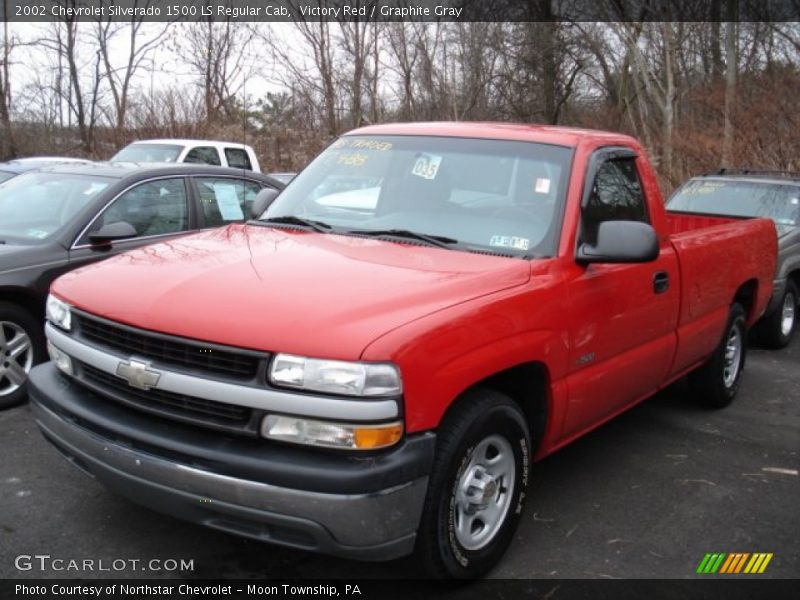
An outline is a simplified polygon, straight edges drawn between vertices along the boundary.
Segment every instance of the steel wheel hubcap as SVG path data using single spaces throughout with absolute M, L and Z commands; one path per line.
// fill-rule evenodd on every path
M 33 347 L 30 338 L 23 328 L 15 323 L 6 321 L 0 321 L 0 396 L 8 395 L 19 389 L 25 383 L 28 374 L 33 365 Z
M 787 336 L 791 333 L 794 326 L 796 303 L 795 297 L 791 294 L 787 294 L 784 299 L 782 310 L 781 330 L 782 336 Z
M 468 459 L 468 463 L 457 483 L 456 490 L 455 531 L 456 539 L 466 550 L 478 550 L 492 541 L 504 522 L 509 509 L 516 476 L 515 459 L 511 445 L 505 438 L 499 435 L 492 435 L 482 440 L 473 450 Z
M 729 388 L 733 385 L 736 380 L 741 362 L 742 352 L 742 334 L 738 326 L 734 326 L 731 330 L 728 337 L 725 351 L 723 377 L 724 385 Z

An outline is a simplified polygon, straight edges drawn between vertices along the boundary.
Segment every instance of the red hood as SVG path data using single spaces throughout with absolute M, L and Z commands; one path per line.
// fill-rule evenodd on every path
M 250 226 L 234 225 L 135 250 L 61 276 L 52 286 L 56 295 L 87 312 L 141 328 L 238 347 L 344 359 L 357 359 L 368 344 L 382 334 L 425 315 L 467 300 L 528 282 L 530 271 L 528 261 L 353 237 Z

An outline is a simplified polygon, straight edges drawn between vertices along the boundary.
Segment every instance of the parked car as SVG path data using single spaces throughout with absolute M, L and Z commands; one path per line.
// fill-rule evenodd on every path
M 555 127 L 446 123 L 372 126 L 349 133 L 316 158 L 256 220 L 133 251 L 62 276 L 52 285 L 46 330 L 52 361 L 31 370 L 30 391 L 36 421 L 48 440 L 76 465 L 119 494 L 160 511 L 223 531 L 289 546 L 375 561 L 416 553 L 429 575 L 454 579 L 481 576 L 497 562 L 513 538 L 529 489 L 530 465 L 689 373 L 699 403 L 719 408 L 732 402 L 743 376 L 747 327 L 761 316 L 770 297 L 776 245 L 775 227 L 766 219 L 730 219 L 710 225 L 705 217 L 667 215 L 643 146 L 625 135 Z M 357 190 L 381 184 L 374 210 L 328 205 L 318 190 L 339 194 L 346 180 Z
M 12 178 L 20 174 L 45 167 L 61 164 L 91 164 L 92 161 L 81 159 L 65 157 L 49 156 L 32 157 L 17 159 L 0 164 L 0 183 Z
M 775 223 L 778 235 L 778 253 L 777 266 L 774 277 L 774 292 L 765 314 L 756 327 L 755 333 L 761 342 L 772 348 L 784 348 L 790 343 L 796 327 L 797 306 L 800 301 L 800 173 L 744 170 L 722 170 L 718 172 L 692 178 L 675 191 L 668 202 L 667 207 L 671 212 L 707 216 L 710 224 L 721 216 L 768 217 Z
M 252 172 L 197 165 L 147 167 L 95 163 L 83 165 L 62 165 L 20 175 L 0 186 L 0 407 L 7 407 L 24 400 L 26 377 L 32 366 L 46 358 L 46 349 L 41 325 L 45 312 L 45 300 L 50 283 L 62 273 L 136 247 L 184 234 L 189 231 L 243 221 L 256 194 L 264 187 L 283 189 L 283 183 Z
M 139 140 L 126 146 L 114 155 L 110 160 L 116 162 L 155 163 L 161 162 L 178 163 L 194 163 L 235 168 L 261 172 L 260 166 L 256 155 L 252 147 L 241 143 L 204 140 L 176 139 Z

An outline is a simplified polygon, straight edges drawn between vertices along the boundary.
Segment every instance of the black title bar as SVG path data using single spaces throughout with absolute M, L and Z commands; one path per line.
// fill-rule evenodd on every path
M 417 21 L 468 22 L 537 21 L 590 22 L 651 21 L 718 22 L 730 21 L 773 22 L 800 21 L 800 2 L 793 0 L 721 0 L 717 2 L 702 0 L 33 0 L 0 0 L 0 21 L 18 22 L 91 21 L 234 21 L 249 22 L 358 21 L 406 22 Z

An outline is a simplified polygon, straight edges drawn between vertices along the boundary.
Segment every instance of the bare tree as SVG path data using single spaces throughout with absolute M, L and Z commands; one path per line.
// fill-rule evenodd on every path
M 52 24 L 49 35 L 37 40 L 38 44 L 45 48 L 56 61 L 51 67 L 55 70 L 53 89 L 62 103 L 66 105 L 68 113 L 67 125 L 71 125 L 73 117 L 78 130 L 80 150 L 87 155 L 94 155 L 94 134 L 96 127 L 103 78 L 100 53 L 81 27 L 74 12 L 68 12 L 61 16 Z M 65 7 L 73 9 L 78 6 L 78 0 L 58 0 Z
M 237 118 L 238 112 L 237 96 L 242 93 L 253 70 L 253 58 L 250 52 L 250 35 L 243 35 L 239 26 L 229 17 L 217 22 L 212 17 L 198 22 L 184 25 L 176 47 L 180 56 L 194 74 L 203 93 L 205 118 L 208 125 Z
M 3 2 L 3 15 L 2 44 L 0 49 L 0 158 L 6 160 L 16 156 L 17 150 L 10 115 L 10 109 L 12 102 L 9 73 L 10 69 L 10 58 L 13 42 L 10 36 L 8 22 L 5 18 L 5 2 Z
M 376 87 L 379 70 L 375 57 L 378 43 L 378 33 L 377 23 L 355 19 L 351 21 L 343 19 L 339 24 L 339 34 L 338 39 L 341 44 L 343 58 L 339 72 L 344 85 L 347 89 L 350 100 L 348 109 L 351 126 L 356 127 L 361 125 L 364 120 L 364 99 L 372 96 L 371 91 Z M 362 0 L 356 0 L 354 6 L 358 7 L 362 4 Z M 343 73 L 345 64 L 347 72 Z
M 159 24 L 154 34 L 142 41 L 142 30 L 145 20 L 143 16 L 133 16 L 128 23 L 113 22 L 110 16 L 105 20 L 98 21 L 96 27 L 96 37 L 103 64 L 105 77 L 113 99 L 114 114 L 110 120 L 113 124 L 116 144 L 121 144 L 124 139 L 126 120 L 134 76 L 143 69 L 152 71 L 155 67 L 152 62 L 151 55 L 166 39 L 171 23 Z M 116 37 L 126 35 L 127 58 L 123 66 L 112 65 L 111 45 Z M 152 0 L 134 0 L 133 4 L 135 8 L 147 8 L 152 4 Z
M 738 63 L 737 40 L 738 29 L 737 22 L 738 0 L 728 0 L 727 6 L 729 21 L 727 25 L 726 40 L 726 66 L 725 89 L 725 100 L 723 117 L 724 121 L 723 138 L 720 166 L 725 167 L 729 166 L 732 160 L 733 138 L 734 133 L 733 118 L 737 80 Z

